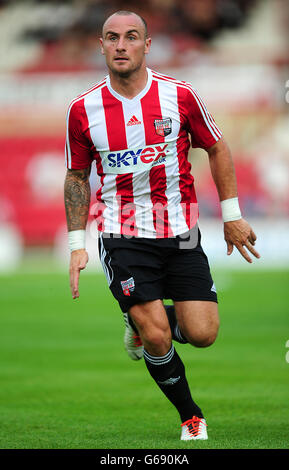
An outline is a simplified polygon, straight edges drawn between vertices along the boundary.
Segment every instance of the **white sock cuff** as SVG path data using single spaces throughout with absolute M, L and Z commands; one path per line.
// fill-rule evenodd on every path
M 144 350 L 143 355 L 144 353 L 144 358 L 149 362 L 154 365 L 163 365 L 171 361 L 172 358 L 174 354 L 175 350 L 174 346 L 172 345 L 170 349 L 166 355 L 162 356 L 153 356 L 148 353 L 144 348 Z

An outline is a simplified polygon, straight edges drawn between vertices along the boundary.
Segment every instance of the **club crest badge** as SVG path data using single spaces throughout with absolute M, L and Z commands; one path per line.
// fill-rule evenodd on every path
M 130 296 L 130 293 L 134 291 L 135 287 L 135 285 L 134 278 L 132 277 L 124 281 L 121 281 L 121 285 L 124 295 L 129 296 Z
M 155 131 L 157 135 L 164 137 L 168 135 L 172 132 L 172 119 L 170 118 L 166 118 L 162 119 L 155 119 L 154 122 Z

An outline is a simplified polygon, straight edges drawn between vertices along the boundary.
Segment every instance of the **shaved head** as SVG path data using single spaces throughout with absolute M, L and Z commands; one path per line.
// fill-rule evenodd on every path
M 125 10 L 119 10 L 111 15 L 107 18 L 103 25 L 102 33 L 102 37 L 104 37 L 104 34 L 106 27 L 109 23 L 112 18 L 116 16 L 134 16 L 137 21 L 142 25 L 144 34 L 144 38 L 146 39 L 148 35 L 147 28 L 147 24 L 144 18 L 141 16 L 133 12 Z

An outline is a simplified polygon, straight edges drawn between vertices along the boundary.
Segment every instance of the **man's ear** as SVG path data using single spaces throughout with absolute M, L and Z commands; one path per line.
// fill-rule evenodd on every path
M 147 38 L 145 41 L 145 49 L 144 53 L 147 54 L 148 54 L 151 46 L 151 38 Z
M 99 40 L 101 48 L 101 52 L 104 56 L 103 42 L 103 39 L 101 38 L 99 38 Z

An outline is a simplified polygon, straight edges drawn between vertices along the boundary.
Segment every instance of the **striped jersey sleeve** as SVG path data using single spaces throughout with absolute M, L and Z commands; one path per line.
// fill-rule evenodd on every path
M 89 167 L 92 161 L 91 143 L 85 134 L 85 131 L 87 120 L 83 99 L 75 101 L 69 106 L 67 114 L 66 127 L 67 125 L 66 134 L 66 165 L 68 169 L 83 169 Z
M 185 90 L 186 95 L 183 106 L 184 106 L 185 118 L 187 122 L 187 128 L 191 136 L 191 144 L 193 148 L 200 148 L 207 149 L 213 145 L 222 137 L 222 133 L 216 124 L 212 116 L 208 111 L 206 106 L 198 93 L 192 87 L 188 86 Z

